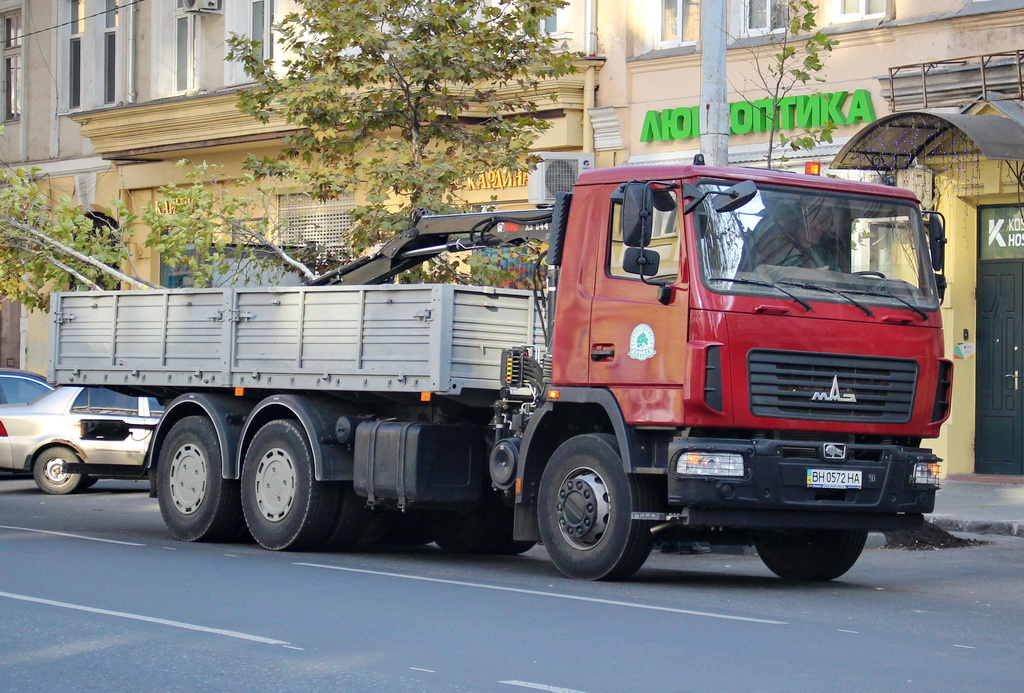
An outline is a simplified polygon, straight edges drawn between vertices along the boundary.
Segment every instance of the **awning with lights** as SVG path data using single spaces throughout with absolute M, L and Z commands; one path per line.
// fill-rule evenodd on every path
M 830 168 L 888 171 L 907 169 L 934 157 L 961 156 L 976 151 L 991 160 L 1024 161 L 1024 126 L 1013 119 L 990 115 L 955 114 L 926 111 L 911 111 L 887 116 L 879 119 L 851 138 L 833 160 Z

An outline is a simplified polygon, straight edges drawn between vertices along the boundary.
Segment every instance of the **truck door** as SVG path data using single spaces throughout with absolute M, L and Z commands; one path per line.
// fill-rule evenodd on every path
M 671 423 L 678 413 L 687 342 L 687 295 L 679 277 L 684 258 L 678 190 L 658 190 L 655 196 L 652 239 L 646 249 L 657 253 L 659 265 L 653 277 L 641 277 L 623 268 L 627 249 L 622 242 L 622 202 L 610 200 L 609 224 L 601 250 L 589 259 L 596 264 L 596 279 L 591 311 L 589 383 L 593 386 L 607 386 L 616 393 L 627 419 L 632 422 Z M 659 301 L 660 283 L 673 286 L 667 305 Z

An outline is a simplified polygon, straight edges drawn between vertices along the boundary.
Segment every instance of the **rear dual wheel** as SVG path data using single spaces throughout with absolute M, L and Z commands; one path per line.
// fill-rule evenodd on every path
M 342 482 L 320 482 L 316 480 L 312 450 L 302 428 L 293 420 L 276 420 L 266 424 L 255 435 L 244 459 L 242 474 L 242 507 L 249 530 L 260 545 L 270 550 L 312 550 L 326 546 L 333 549 L 343 549 L 352 547 L 364 533 L 367 513 L 361 511 L 361 500 L 352 492 L 341 487 Z
M 175 423 L 161 448 L 157 469 L 157 493 L 161 514 L 168 529 L 175 538 L 182 541 L 211 542 L 235 540 L 245 535 L 245 526 L 240 503 L 240 486 L 238 480 L 222 478 L 222 457 L 221 448 L 212 422 L 204 416 L 188 416 Z

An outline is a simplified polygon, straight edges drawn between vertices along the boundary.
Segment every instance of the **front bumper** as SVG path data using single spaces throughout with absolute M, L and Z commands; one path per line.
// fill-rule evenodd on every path
M 933 511 L 937 485 L 914 484 L 914 468 L 917 463 L 935 463 L 939 460 L 929 450 L 891 445 L 841 444 L 794 440 L 736 440 L 687 438 L 674 441 L 668 445 L 668 499 L 671 510 L 692 526 L 751 528 L 812 527 L 887 530 L 912 528 L 921 524 L 922 515 Z M 691 453 L 742 454 L 744 468 L 742 477 L 705 477 L 681 474 L 676 470 L 679 457 Z M 828 489 L 808 487 L 808 471 L 812 470 L 861 471 L 860 488 Z M 841 460 L 837 455 L 837 445 L 843 452 Z

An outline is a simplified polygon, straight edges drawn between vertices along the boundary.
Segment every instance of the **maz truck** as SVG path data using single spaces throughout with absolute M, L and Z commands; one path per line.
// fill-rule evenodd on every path
M 421 217 L 383 249 L 321 277 L 316 286 L 57 293 L 52 300 L 51 379 L 60 384 L 97 385 L 158 398 L 167 406 L 149 447 L 145 466 L 169 533 L 183 541 L 231 541 L 247 534 L 271 550 L 353 550 L 376 542 L 437 544 L 444 552 L 518 554 L 541 542 L 559 572 L 576 579 L 627 579 L 643 565 L 657 539 L 754 546 L 768 568 L 787 580 L 831 580 L 847 572 L 863 550 L 867 532 L 917 528 L 933 507 L 940 461 L 921 441 L 936 436 L 950 409 L 952 363 L 944 359 L 940 317 L 944 234 L 938 214 L 922 213 L 912 193 L 897 188 L 773 171 L 689 165 L 615 168 L 588 172 L 549 209 Z M 391 283 L 397 274 L 439 254 L 540 240 L 547 251 L 535 290 Z

